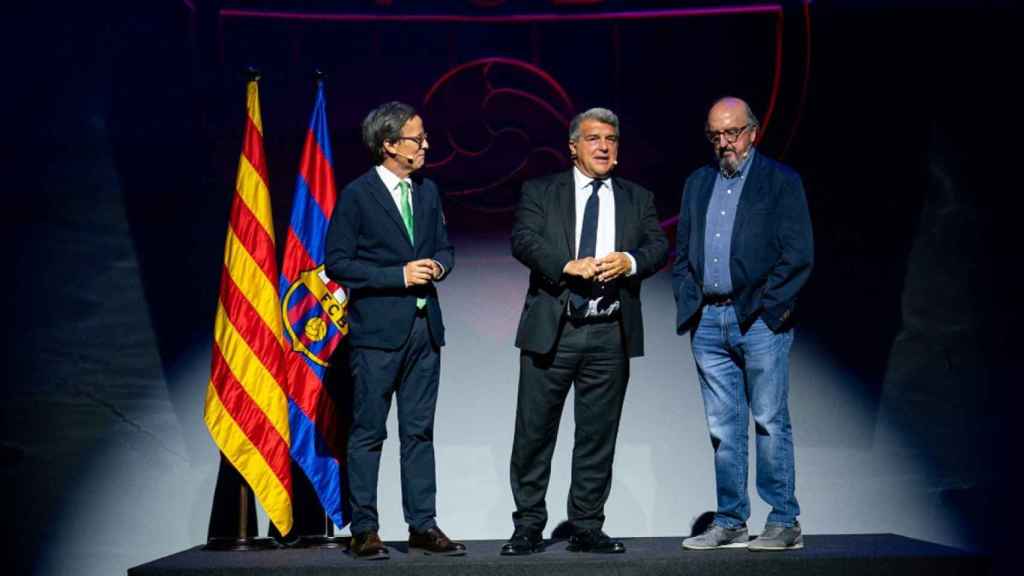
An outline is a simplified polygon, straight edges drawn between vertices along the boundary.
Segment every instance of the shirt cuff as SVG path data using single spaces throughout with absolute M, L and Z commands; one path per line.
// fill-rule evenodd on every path
M 431 259 L 440 268 L 441 272 L 439 276 L 438 275 L 438 280 L 439 280 L 445 276 L 445 272 L 446 272 L 445 268 L 439 261 Z
M 632 276 L 636 274 L 637 270 L 637 264 L 635 259 L 628 251 L 623 253 L 629 258 L 630 262 L 630 269 L 626 276 Z

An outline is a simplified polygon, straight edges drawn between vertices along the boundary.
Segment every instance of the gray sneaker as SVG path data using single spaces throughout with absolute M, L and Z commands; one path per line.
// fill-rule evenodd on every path
M 768 525 L 762 534 L 750 542 L 747 548 L 752 551 L 776 551 L 800 549 L 804 547 L 801 528 L 798 522 L 793 527 L 787 527 L 779 525 Z
M 711 524 L 707 530 L 701 534 L 684 539 L 681 546 L 685 549 L 694 550 L 709 550 L 723 548 L 745 548 L 749 539 L 748 531 L 745 526 L 733 529 L 725 528 L 716 524 Z

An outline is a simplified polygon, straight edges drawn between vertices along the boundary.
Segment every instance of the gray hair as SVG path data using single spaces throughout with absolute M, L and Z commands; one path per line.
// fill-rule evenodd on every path
M 385 142 L 394 142 L 400 138 L 403 126 L 412 118 L 417 115 L 415 109 L 409 105 L 395 100 L 381 105 L 369 112 L 362 123 L 362 134 L 363 142 L 369 150 L 375 163 L 381 163 L 386 157 L 383 146 Z
M 594 120 L 612 126 L 615 131 L 615 135 L 619 137 L 619 121 L 617 116 L 611 110 L 604 108 L 596 107 L 590 109 L 575 116 L 570 123 L 569 132 L 569 140 L 573 142 L 578 140 L 580 136 L 580 127 L 583 122 L 587 120 Z
M 708 110 L 710 114 L 710 110 L 723 101 L 730 100 L 736 101 L 742 104 L 749 124 L 751 128 L 758 128 L 760 124 L 758 119 L 747 102 L 741 98 L 730 96 L 724 96 L 714 101 Z

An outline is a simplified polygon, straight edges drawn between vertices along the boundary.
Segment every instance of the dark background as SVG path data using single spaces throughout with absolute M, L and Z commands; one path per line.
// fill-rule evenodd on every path
M 421 109 L 432 140 L 427 174 L 445 190 L 449 228 L 459 251 L 505 240 L 521 181 L 565 166 L 565 125 L 573 114 L 595 105 L 612 107 L 622 119 L 623 147 L 619 173 L 656 191 L 659 213 L 670 231 L 685 176 L 711 157 L 700 133 L 708 104 L 722 94 L 744 96 L 766 123 L 760 150 L 795 167 L 804 178 L 815 228 L 816 269 L 801 299 L 802 334 L 866 385 L 862 392 L 880 418 L 888 415 L 931 462 L 944 502 L 962 514 L 967 546 L 998 552 L 1011 542 L 1018 501 L 1013 470 L 1018 453 L 1012 424 L 1022 384 L 1014 360 L 1019 312 L 1016 269 L 1021 260 L 1016 231 L 1020 166 L 1019 9 L 1009 2 L 784 2 L 778 13 L 576 20 L 579 15 L 704 7 L 744 8 L 740 2 L 599 2 L 573 7 L 552 2 L 219 2 L 215 1 L 19 6 L 5 27 L 7 136 L 3 144 L 8 186 L 3 197 L 3 241 L 12 256 L 5 292 L 8 309 L 2 476 L 19 521 L 7 526 L 21 569 L 39 568 L 49 527 L 67 514 L 60 497 L 92 456 L 90 441 L 42 440 L 83 423 L 65 404 L 39 401 L 61 392 L 104 408 L 105 418 L 124 419 L 105 387 L 79 386 L 75 375 L 84 368 L 131 380 L 134 368 L 117 360 L 125 351 L 152 356 L 146 369 L 162 372 L 174 410 L 181 357 L 206 341 L 216 302 L 224 233 L 240 146 L 247 64 L 260 67 L 265 139 L 280 248 L 313 93 L 312 70 L 325 71 L 336 180 L 344 184 L 369 166 L 358 140 L 358 123 L 370 108 L 388 99 L 404 100 Z M 262 19 L 220 13 L 233 8 L 407 17 L 371 21 Z M 510 88 L 483 106 L 486 87 L 479 67 L 459 71 L 431 92 L 434 83 L 459 65 L 484 58 L 504 58 L 491 67 L 492 88 Z M 485 23 L 415 20 L 444 14 L 509 18 Z M 522 22 L 515 16 L 560 14 L 563 20 Z M 150 325 L 155 340 L 137 339 L 132 325 Z M 130 255 L 132 280 L 120 280 L 116 270 Z M 96 321 L 113 309 L 123 313 L 113 325 Z

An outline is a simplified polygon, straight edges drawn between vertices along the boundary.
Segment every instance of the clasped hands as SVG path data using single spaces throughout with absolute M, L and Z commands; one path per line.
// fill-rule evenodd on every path
M 403 272 L 406 286 L 423 285 L 427 284 L 435 280 L 439 280 L 443 272 L 440 264 L 431 259 L 420 259 L 406 263 L 403 268 Z
M 576 276 L 586 280 L 595 279 L 600 282 L 607 282 L 628 273 L 631 268 L 631 262 L 628 256 L 621 252 L 612 252 L 599 259 L 588 257 L 569 261 L 563 269 L 563 273 L 572 276 Z

